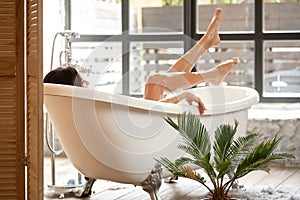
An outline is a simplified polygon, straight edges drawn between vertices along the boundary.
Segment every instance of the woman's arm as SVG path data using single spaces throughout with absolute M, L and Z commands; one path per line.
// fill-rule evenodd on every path
M 173 91 L 177 88 L 170 89 L 170 87 L 172 87 L 176 86 L 177 84 L 182 82 L 182 77 L 177 80 L 172 80 L 168 83 L 169 82 L 165 83 L 171 78 L 169 76 L 167 77 L 163 75 L 157 74 L 149 77 L 145 86 L 144 98 L 147 99 L 152 100 L 177 104 L 179 102 L 184 99 L 190 104 L 194 102 L 198 103 L 198 108 L 201 115 L 203 114 L 206 109 L 201 99 L 195 95 L 189 92 L 183 92 L 180 94 L 176 96 L 168 98 L 165 97 L 164 92 L 165 91 Z M 168 85 L 169 86 L 169 87 L 165 87 Z M 178 74 L 181 76 L 183 75 Z M 173 75 L 176 76 L 176 74 Z
M 201 99 L 197 96 L 189 92 L 184 92 L 176 96 L 168 98 L 165 98 L 158 101 L 163 102 L 165 102 L 177 104 L 179 102 L 184 99 L 185 99 L 191 106 L 193 102 L 196 102 L 198 104 L 198 108 L 201 115 L 203 115 L 203 114 L 206 109 Z

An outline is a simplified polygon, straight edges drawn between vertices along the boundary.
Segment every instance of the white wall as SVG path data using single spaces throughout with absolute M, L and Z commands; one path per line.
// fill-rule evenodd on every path
M 44 1 L 43 2 L 43 48 L 44 54 L 44 75 L 49 72 L 50 68 L 51 58 L 51 53 L 53 40 L 56 33 L 64 30 L 64 0 L 46 0 Z M 62 49 L 64 44 L 62 38 L 58 37 L 57 41 L 55 45 L 55 51 L 53 62 L 53 68 L 56 68 L 59 64 L 59 53 Z

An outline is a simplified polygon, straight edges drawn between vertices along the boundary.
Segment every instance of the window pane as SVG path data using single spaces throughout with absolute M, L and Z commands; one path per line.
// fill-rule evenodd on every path
M 229 85 L 234 85 L 243 86 L 254 87 L 254 42 L 244 41 L 239 41 L 229 42 L 221 42 L 220 46 L 212 48 L 199 59 L 197 66 L 197 71 L 206 70 L 210 69 L 214 67 L 222 62 L 235 57 L 239 58 L 240 62 L 236 68 L 228 74 L 224 81 Z
M 207 27 L 211 20 L 213 16 L 214 12 L 216 8 L 223 8 L 223 14 L 222 23 L 219 31 L 225 31 L 229 32 L 233 31 L 238 32 L 236 31 L 247 32 L 254 32 L 254 6 L 252 1 L 243 1 L 243 3 L 240 3 L 240 0 L 226 0 L 222 1 L 214 0 L 213 1 L 209 0 L 204 1 L 198 0 L 197 15 L 197 22 L 196 24 L 197 28 L 197 32 L 202 32 L 206 31 Z
M 269 41 L 264 43 L 265 52 L 264 67 L 264 85 L 263 96 L 268 97 L 300 97 L 300 60 L 299 56 L 300 52 L 300 41 Z
M 78 69 L 83 78 L 90 82 L 89 87 L 90 88 L 109 92 L 120 93 L 122 92 L 122 46 L 121 42 L 103 42 L 99 43 L 95 42 L 72 42 L 72 62 L 78 64 Z
M 299 0 L 288 0 L 290 1 L 282 0 L 273 1 L 269 0 L 264 0 L 264 30 L 267 31 L 291 31 L 295 30 L 299 31 L 300 29 L 300 22 L 299 24 L 300 18 L 300 4 Z
M 121 3 L 107 2 L 95 0 L 71 0 L 71 27 L 72 31 L 76 31 L 80 34 L 95 34 L 102 35 L 119 34 L 122 32 L 121 19 Z
M 183 32 L 183 10 L 182 1 L 179 0 L 169 4 L 163 3 L 168 1 L 162 0 L 130 0 L 130 32 L 134 33 L 151 32 Z
M 156 42 L 135 42 L 131 43 L 130 62 L 130 94 L 143 94 L 144 90 L 144 85 L 147 79 L 150 74 L 166 72 L 172 64 L 174 64 L 177 59 L 183 54 L 183 42 L 164 42 L 158 41 Z

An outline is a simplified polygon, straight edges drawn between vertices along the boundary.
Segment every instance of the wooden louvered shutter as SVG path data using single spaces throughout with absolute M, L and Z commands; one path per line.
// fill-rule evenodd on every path
M 1 0 L 0 3 L 0 199 L 25 199 L 25 170 L 22 160 L 24 156 L 25 144 L 25 132 L 24 89 L 24 6 L 24 1 L 18 0 Z
M 28 156 L 27 165 L 28 168 L 27 193 L 28 200 L 36 200 L 43 199 L 43 80 L 42 82 L 43 74 L 43 45 L 42 36 L 43 32 L 42 21 L 42 0 L 27 0 L 26 4 L 27 28 L 27 70 L 26 74 L 27 86 L 27 152 Z

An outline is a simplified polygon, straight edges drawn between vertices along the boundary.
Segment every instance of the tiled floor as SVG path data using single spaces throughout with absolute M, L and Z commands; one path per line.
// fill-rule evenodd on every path
M 240 179 L 239 183 L 244 186 L 244 190 L 250 188 L 257 187 L 272 188 L 279 191 L 288 192 L 295 195 L 300 196 L 300 168 L 288 168 L 272 167 L 270 174 L 262 171 L 256 171 L 249 174 Z M 139 187 L 128 184 L 124 184 L 103 180 L 97 180 L 94 185 L 93 189 L 94 193 L 89 197 L 82 199 L 89 200 L 148 200 L 150 199 L 149 195 Z M 198 200 L 208 192 L 203 186 L 198 183 L 188 179 L 181 178 L 175 183 L 170 183 L 164 182 L 159 190 L 159 194 L 162 200 Z M 60 186 L 65 184 L 72 179 L 77 181 L 77 177 L 78 173 L 66 158 L 56 158 L 56 184 L 54 185 Z M 58 199 L 57 195 L 52 196 L 47 189 L 47 184 L 51 184 L 51 174 L 50 159 L 45 157 L 44 179 L 45 181 L 45 193 L 46 195 L 45 200 Z M 70 194 L 65 194 L 65 199 L 71 200 L 76 199 L 72 193 Z

